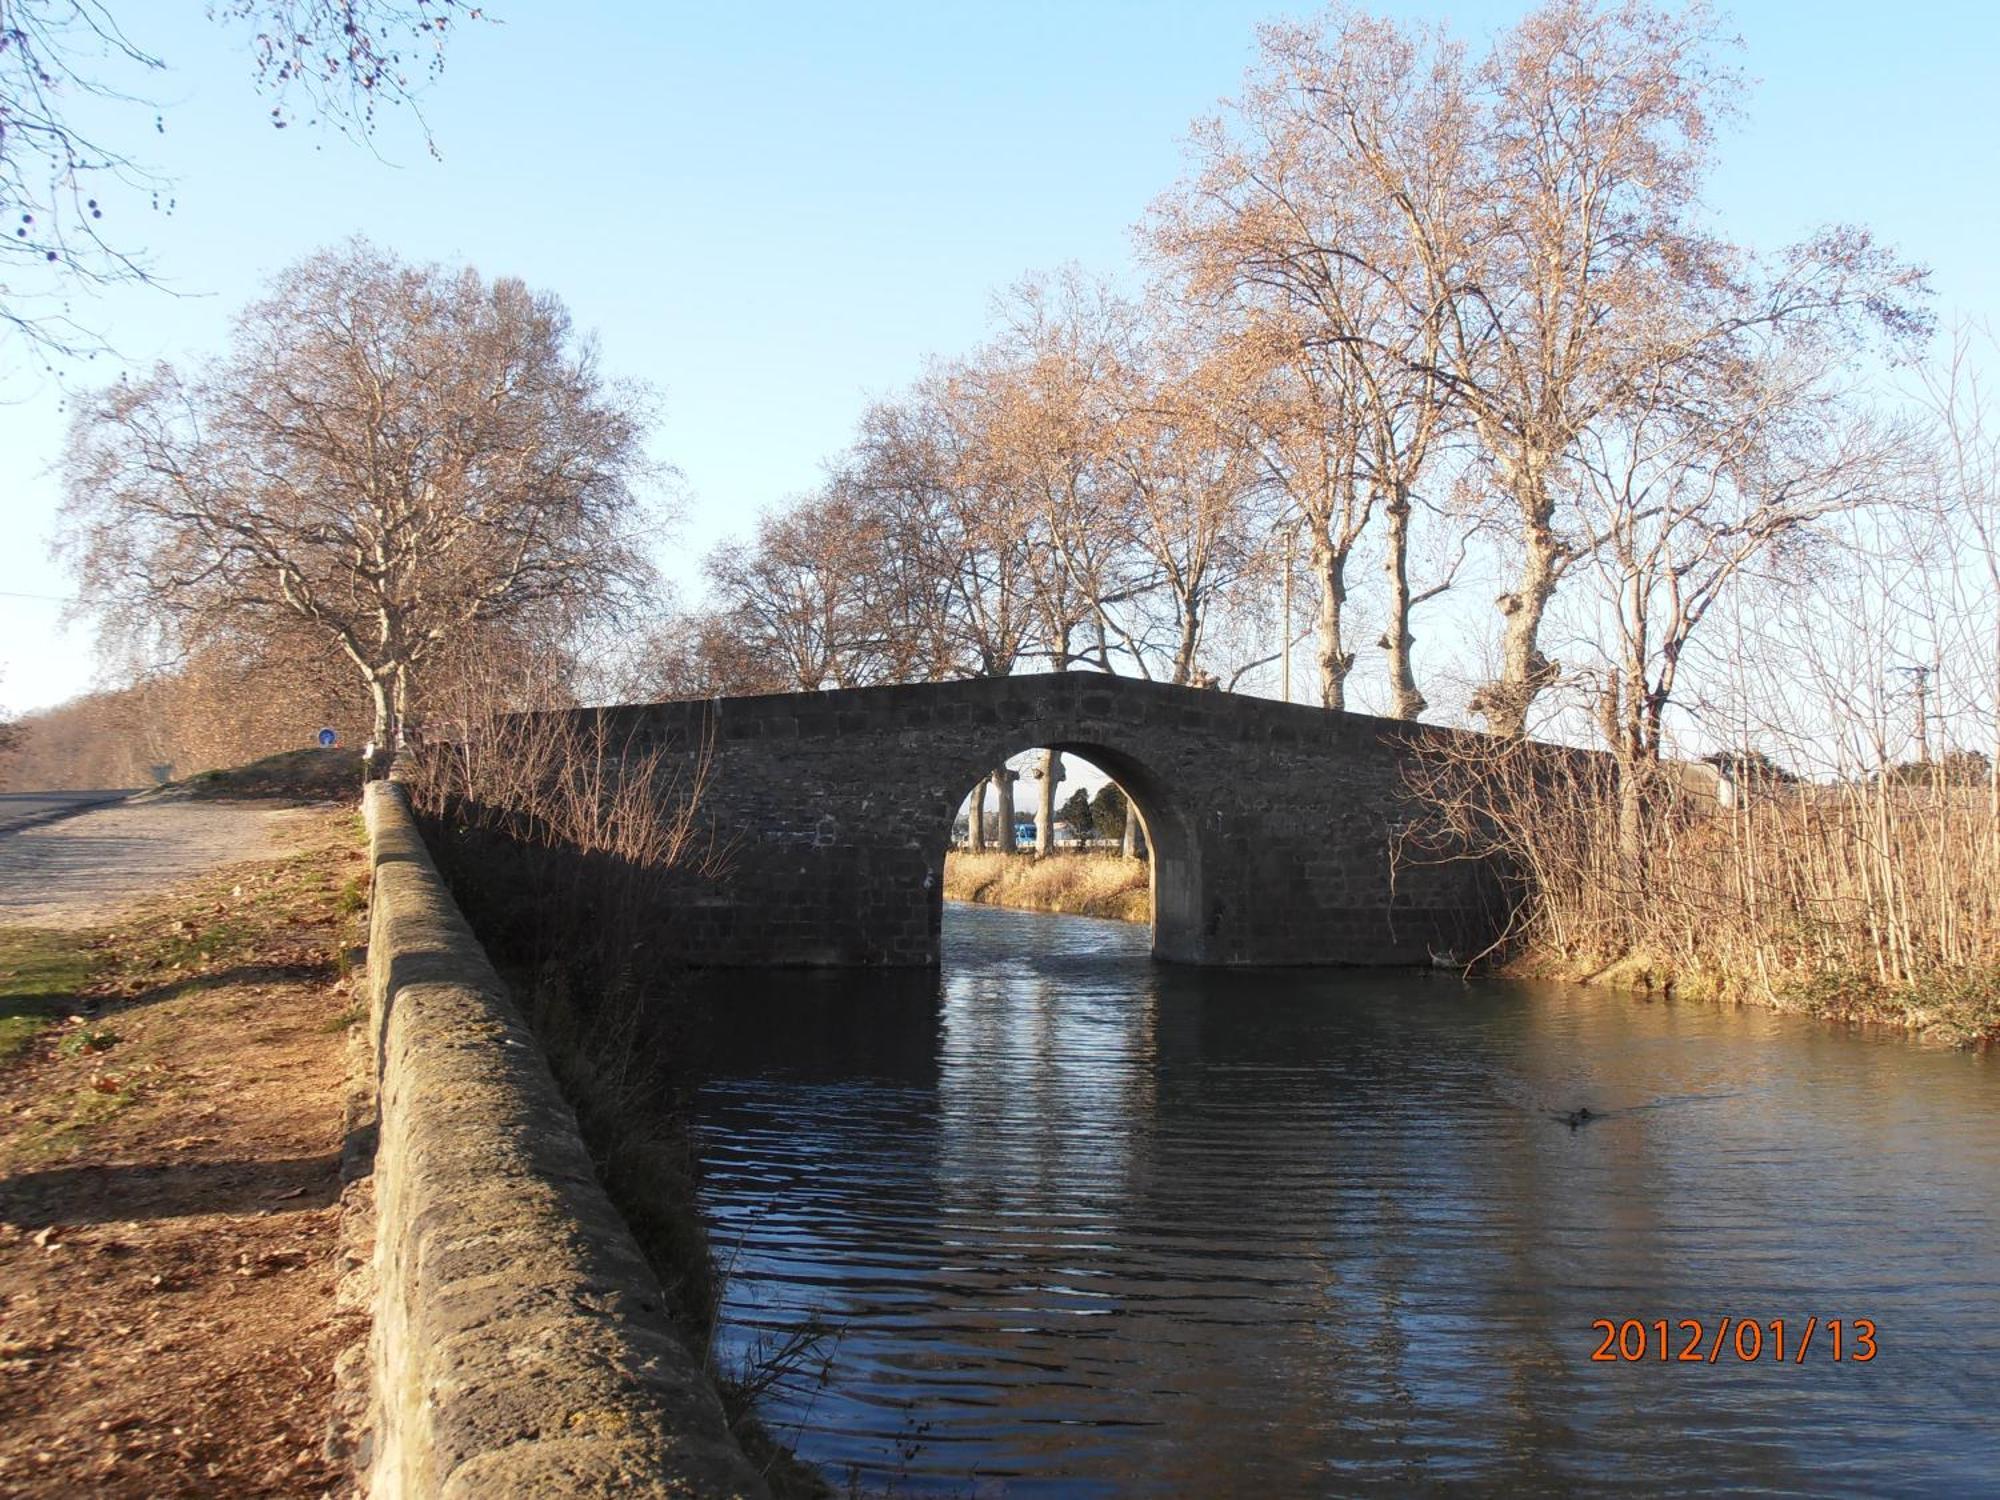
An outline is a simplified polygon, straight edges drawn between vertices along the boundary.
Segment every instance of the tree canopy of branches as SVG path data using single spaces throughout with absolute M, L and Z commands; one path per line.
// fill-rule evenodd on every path
M 1134 302 L 1074 271 L 1022 281 L 997 303 L 996 336 L 872 411 L 832 490 L 765 528 L 767 546 L 720 559 L 730 579 L 760 578 L 764 645 L 747 638 L 737 656 L 785 656 L 769 644 L 841 620 L 851 662 L 778 673 L 797 685 L 1010 670 L 1030 661 L 1235 683 L 1260 660 L 1203 662 L 1205 649 L 1269 614 L 1258 592 L 1289 578 L 1296 539 L 1318 597 L 1313 628 L 1320 702 L 1346 707 L 1361 640 L 1353 602 L 1357 559 L 1373 556 L 1388 712 L 1415 719 L 1428 707 L 1416 664 L 1416 612 L 1455 584 L 1469 555 L 1499 579 L 1495 652 L 1467 705 L 1500 735 L 1524 735 L 1538 697 L 1564 677 L 1598 694 L 1596 721 L 1634 761 L 1653 758 L 1691 636 L 1744 572 L 1810 546 L 1816 520 L 1888 500 L 1896 434 L 1856 417 L 1844 387 L 1870 350 L 1905 351 L 1927 331 L 1924 278 L 1855 229 L 1830 229 L 1776 256 L 1761 256 L 1713 232 L 1702 200 L 1719 126 L 1737 107 L 1728 40 L 1703 4 L 1668 10 L 1633 0 L 1546 0 L 1478 55 L 1447 35 L 1337 6 L 1314 22 L 1268 26 L 1241 98 L 1224 117 L 1197 126 L 1188 173 L 1157 202 L 1144 228 L 1153 284 Z M 1550 606 L 1572 575 L 1606 602 L 1589 648 L 1566 669 L 1544 650 Z M 774 544 L 810 535 L 823 553 L 835 508 L 844 552 L 831 572 Z M 774 633 L 768 606 L 783 597 L 795 618 Z M 815 592 L 831 580 L 843 596 L 837 611 Z M 720 613 L 743 619 L 740 586 Z
M 368 704 L 351 672 L 339 673 L 337 662 L 302 652 L 303 636 L 219 641 L 162 670 L 143 674 L 124 686 L 103 689 L 22 716 L 15 744 L 0 747 L 0 785 L 25 790 L 147 786 L 161 773 L 179 780 L 212 768 L 238 766 L 274 753 L 308 747 L 319 728 L 331 727 L 356 749 L 368 729 Z
M 762 520 L 755 545 L 723 547 L 708 562 L 713 608 L 694 630 L 707 659 L 741 663 L 720 677 L 801 687 L 1007 673 L 1031 664 L 1060 668 L 1082 665 L 1194 681 L 1209 621 L 1253 577 L 1264 550 L 1257 475 L 1232 431 L 1234 375 L 1228 355 L 1205 360 L 1146 311 L 1068 274 L 1021 283 L 1002 303 L 1000 332 L 971 356 L 935 366 L 900 397 L 875 404 L 823 489 Z
M 1706 3 L 1546 0 L 1481 47 L 1338 3 L 1316 19 L 1266 26 L 1239 99 L 1195 130 L 1187 168 L 1143 223 L 1146 286 L 1127 296 L 1075 269 L 1023 280 L 997 299 L 991 337 L 870 410 L 823 492 L 765 520 L 757 542 L 715 558 L 716 607 L 691 629 L 705 662 L 733 662 L 728 677 L 803 686 L 1078 666 L 1233 687 L 1276 658 L 1289 697 L 1295 552 L 1318 598 L 1309 627 L 1322 705 L 1374 701 L 1404 720 L 1431 710 L 1421 678 L 1434 671 L 1496 735 L 1602 736 L 1619 770 L 1620 838 L 1634 889 L 1647 778 L 1668 750 L 1670 712 L 1713 720 L 1701 748 L 1749 749 L 1705 707 L 1694 671 L 1722 619 L 1743 639 L 1743 612 L 1853 553 L 1852 538 L 1907 530 L 1926 493 L 1986 493 L 1990 420 L 1966 378 L 1928 392 L 1933 442 L 1866 388 L 1928 337 L 1927 278 L 1856 227 L 1829 227 L 1775 253 L 1735 242 L 1717 227 L 1705 198 L 1721 133 L 1740 105 L 1734 45 Z M 1991 508 L 1969 498 L 1943 507 L 1921 544 L 1969 595 L 1992 581 Z M 1418 662 L 1419 611 L 1469 579 L 1492 579 L 1495 611 L 1455 610 L 1465 650 Z M 1364 696 L 1358 664 L 1373 640 L 1383 669 Z M 1983 604 L 1972 633 L 2000 634 Z
M 91 285 L 148 277 L 146 265 L 129 227 L 129 210 L 141 203 L 171 207 L 172 186 L 142 165 L 130 147 L 84 123 L 102 104 L 123 105 L 158 126 L 160 116 L 126 84 L 166 67 L 102 0 L 7 0 L 0 8 L 0 288 L 0 326 L 49 356 L 79 353 L 96 343 L 69 311 L 72 294 Z M 353 136 L 372 134 L 382 105 L 417 111 L 424 81 L 440 73 L 453 27 L 482 13 L 462 0 L 216 0 L 205 8 L 210 19 L 250 34 L 252 79 L 269 102 L 269 124 L 324 123 Z
M 1717 59 L 1725 44 L 1709 11 L 1554 0 L 1527 15 L 1478 61 L 1451 39 L 1337 8 L 1319 23 L 1265 29 L 1262 60 L 1232 121 L 1211 123 L 1198 134 L 1196 171 L 1155 212 L 1153 240 L 1197 294 L 1254 329 L 1327 409 L 1315 429 L 1334 441 L 1320 463 L 1369 499 L 1343 502 L 1308 487 L 1294 501 L 1312 529 L 1325 607 L 1337 618 L 1339 561 L 1370 501 L 1390 516 L 1390 666 L 1399 713 L 1420 703 L 1408 666 L 1410 598 L 1400 532 L 1441 430 L 1469 429 L 1495 524 L 1515 551 L 1513 577 L 1500 598 L 1501 660 L 1473 703 L 1497 732 L 1521 734 L 1532 702 L 1560 671 L 1541 651 L 1542 621 L 1559 583 L 1599 541 L 1576 514 L 1588 452 L 1671 404 L 1692 407 L 1731 374 L 1752 373 L 1759 339 L 1776 331 L 1826 352 L 1853 349 L 1868 323 L 1905 338 L 1925 327 L 1913 301 L 1923 282 L 1857 231 L 1829 231 L 1770 266 L 1705 230 L 1701 199 L 1718 119 L 1734 110 L 1736 76 Z M 1342 668 L 1339 642 L 1322 640 L 1324 679 Z
M 634 606 L 655 583 L 641 543 L 653 518 L 645 495 L 648 410 L 642 393 L 607 381 L 559 300 L 514 280 L 405 264 L 361 241 L 310 258 L 276 277 L 267 297 L 240 315 L 229 355 L 187 374 L 163 364 L 145 379 L 112 387 L 77 411 L 67 458 L 63 542 L 88 606 L 124 629 L 155 632 L 182 651 L 228 636 L 300 632 L 352 671 L 371 699 L 376 740 L 393 746 L 419 708 L 425 674 L 451 657 L 524 638 L 557 642 L 589 622 Z

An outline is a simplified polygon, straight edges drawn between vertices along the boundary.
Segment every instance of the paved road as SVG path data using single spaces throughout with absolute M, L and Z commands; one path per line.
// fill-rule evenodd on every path
M 133 794 L 131 789 L 113 790 L 0 793 L 0 834 L 30 824 L 48 821 L 93 806 L 121 800 Z
M 167 800 L 102 806 L 41 824 L 0 830 L 0 924 L 76 929 L 102 925 L 122 909 L 186 878 L 237 863 L 268 857 L 280 851 L 279 827 L 293 816 L 290 810 L 239 804 Z

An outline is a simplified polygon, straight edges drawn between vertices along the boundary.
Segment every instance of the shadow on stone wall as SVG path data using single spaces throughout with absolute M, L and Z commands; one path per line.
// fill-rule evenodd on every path
M 721 1291 L 716 1264 L 697 1206 L 699 1159 L 693 1127 L 693 1097 L 703 1078 L 709 1040 L 673 935 L 674 910 L 713 873 L 704 862 L 661 866 L 568 842 L 534 812 L 444 797 L 418 823 L 450 891 L 513 994 L 576 1117 L 596 1174 L 662 1285 L 668 1312 L 684 1344 L 698 1353 L 709 1349 Z M 826 1494 L 823 1482 L 760 1426 L 752 1404 L 760 1372 L 711 1370 L 732 1433 L 778 1496 Z

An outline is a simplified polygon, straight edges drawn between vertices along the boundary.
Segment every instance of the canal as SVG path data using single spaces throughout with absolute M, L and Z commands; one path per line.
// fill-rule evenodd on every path
M 2000 1485 L 2000 1078 L 1995 1061 L 1766 1013 L 1435 974 L 1193 971 L 1152 964 L 1144 927 L 950 906 L 942 976 L 734 975 L 710 998 L 700 1107 L 706 1221 L 728 1278 L 718 1349 L 739 1367 L 810 1321 L 827 1330 L 815 1356 L 791 1362 L 762 1403 L 769 1425 L 840 1486 L 899 1493 L 1188 1495 L 1749 1487 L 1772 1493 L 1980 1493 Z

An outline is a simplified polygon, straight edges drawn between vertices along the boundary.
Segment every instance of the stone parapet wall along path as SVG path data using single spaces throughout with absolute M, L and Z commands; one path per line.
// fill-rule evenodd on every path
M 379 1138 L 374 1165 L 377 1238 L 365 1492 L 374 1497 L 650 1496 L 764 1495 L 765 1484 L 732 1438 L 706 1372 L 673 1333 L 660 1284 L 598 1182 L 570 1109 L 490 962 L 446 891 L 411 817 L 401 786 L 378 781 L 365 794 L 374 876 L 369 955 L 371 1022 L 378 1076 Z

